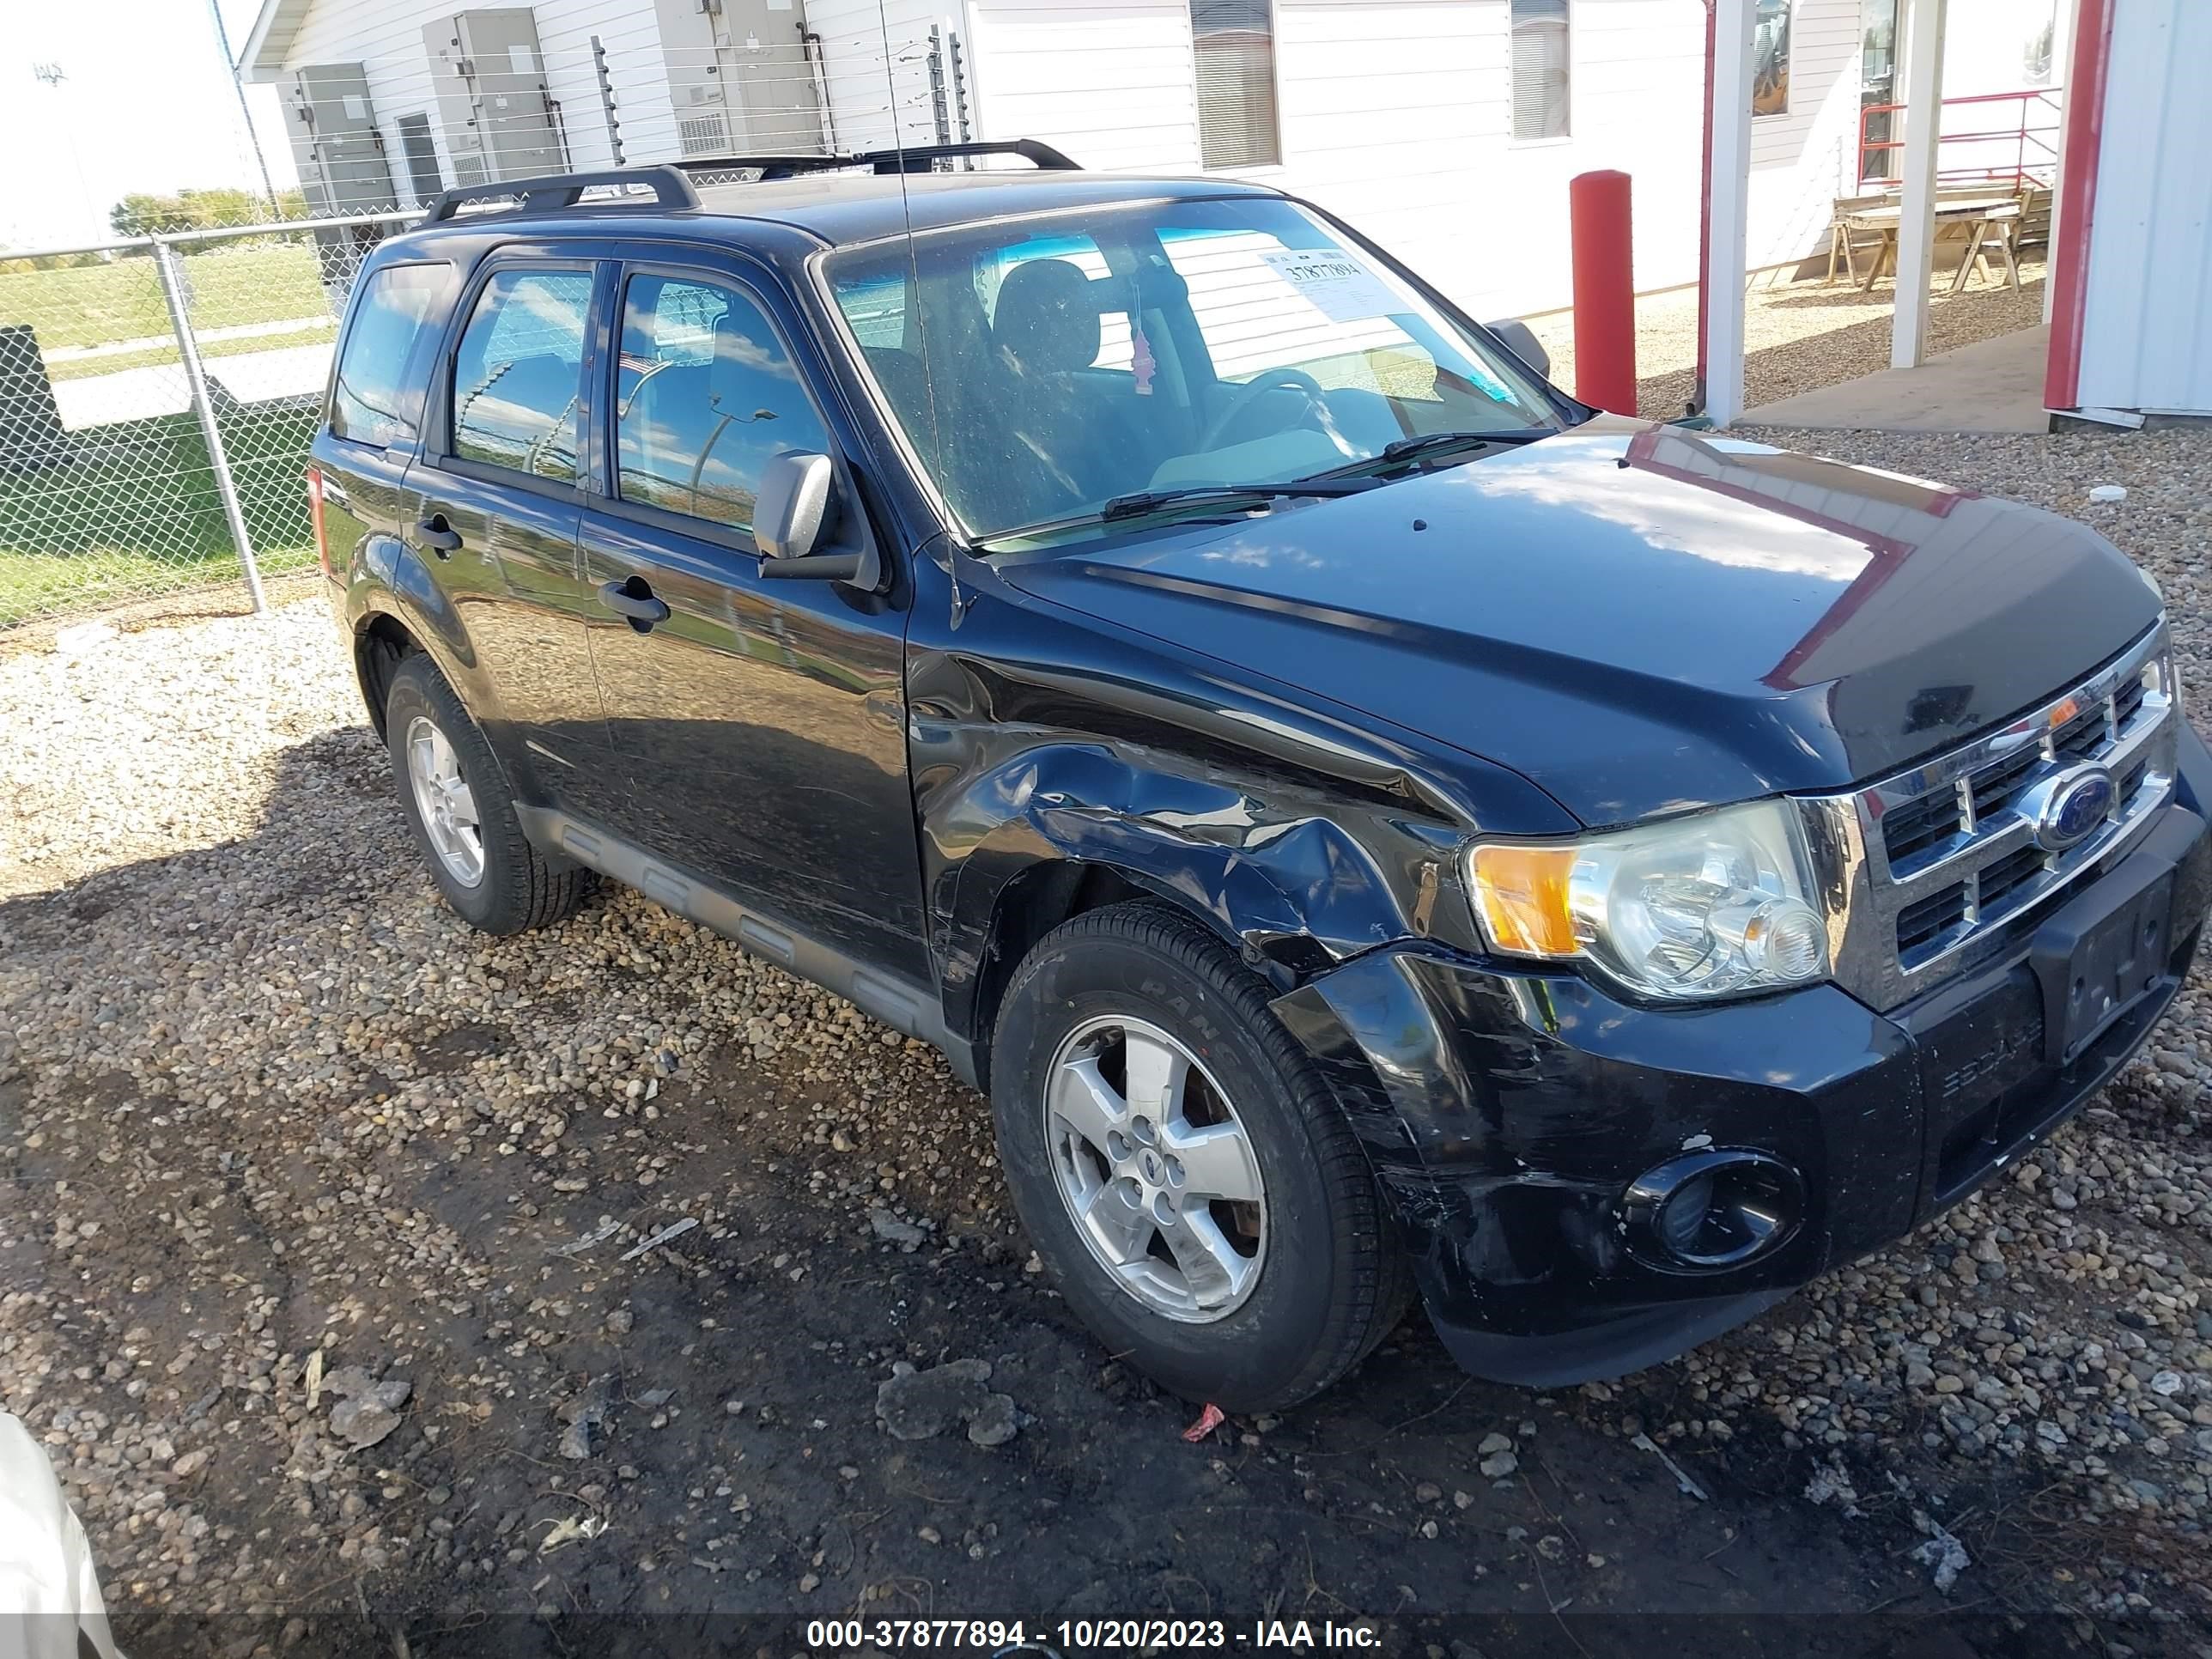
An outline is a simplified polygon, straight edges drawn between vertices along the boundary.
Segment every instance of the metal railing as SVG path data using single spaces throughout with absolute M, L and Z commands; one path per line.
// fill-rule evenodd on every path
M 1938 133 L 1938 185 L 1989 185 L 2011 192 L 2051 186 L 2056 176 L 2063 122 L 2063 88 L 2054 86 L 1943 99 L 1943 112 L 1964 108 L 1989 109 L 1998 125 L 1956 131 L 1946 124 Z M 1863 105 L 1860 115 L 1859 143 L 1862 189 L 1899 183 L 1895 163 L 1905 141 L 1893 137 L 1896 114 L 1909 106 L 1899 102 Z M 2008 121 L 1996 106 L 2015 105 L 2017 118 Z
M 342 313 L 362 258 L 376 243 L 416 216 L 399 213 L 191 231 L 0 255 L 0 629 L 74 610 L 234 582 L 260 609 L 262 575 L 313 563 L 312 533 L 301 479 Z

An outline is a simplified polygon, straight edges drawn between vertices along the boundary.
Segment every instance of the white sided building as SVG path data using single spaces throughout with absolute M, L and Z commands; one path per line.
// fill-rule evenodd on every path
M 243 51 L 247 76 L 277 85 L 293 114 L 295 152 L 318 204 L 336 210 L 411 204 L 452 184 L 538 172 L 730 154 L 848 151 L 940 139 L 1041 137 L 1089 167 L 1230 174 L 1275 184 L 1337 211 L 1481 315 L 1528 313 L 1568 302 L 1567 181 L 1578 172 L 1618 167 L 1634 179 L 1637 289 L 1666 288 L 1697 279 L 1707 9 L 1703 0 L 559 0 L 455 12 L 449 0 L 267 0 Z M 1748 262 L 1753 268 L 1799 260 L 1824 250 L 1834 199 L 1858 191 L 1862 0 L 1759 0 Z

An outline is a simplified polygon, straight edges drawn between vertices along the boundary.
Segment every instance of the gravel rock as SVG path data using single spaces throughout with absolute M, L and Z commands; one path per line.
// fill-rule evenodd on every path
M 603 1375 L 592 1380 L 582 1391 L 564 1403 L 556 1412 L 556 1419 L 565 1425 L 556 1448 L 562 1457 L 579 1462 L 591 1456 L 592 1450 L 592 1431 L 604 1425 L 612 1401 L 613 1377 Z
M 530 1403 L 572 1401 L 609 1362 L 605 1307 L 634 1306 L 623 1375 L 726 1407 L 679 1414 L 585 1502 L 638 1505 L 615 1533 L 664 1559 L 653 1593 L 692 1552 L 791 1584 L 827 1522 L 790 1506 L 842 1462 L 875 1480 L 868 1394 L 890 1364 L 979 1352 L 979 1303 L 1051 1326 L 1066 1389 L 1036 1395 L 1115 1418 L 1068 1474 L 1105 1502 L 1130 1468 L 1121 1432 L 1174 1431 L 1148 1387 L 1080 1346 L 1019 1236 L 993 1163 L 988 1112 L 929 1051 L 631 892 L 610 886 L 556 929 L 507 939 L 475 936 L 440 904 L 412 850 L 320 593 L 266 616 L 125 628 L 74 654 L 0 643 L 0 1393 L 47 1449 L 97 1551 L 125 1646 L 167 1607 L 226 1630 L 251 1614 L 271 1650 L 328 1650 L 326 1618 L 379 1562 L 498 1610 L 534 1607 L 546 1458 Z M 1953 1211 L 1676 1362 L 1547 1407 L 1474 1384 L 1450 1413 L 1428 1413 L 1462 1382 L 1432 1356 L 1373 1368 L 1395 1379 L 1412 1474 L 1452 1492 L 1437 1550 L 1542 1520 L 1476 1478 L 1478 1462 L 1516 1449 L 1483 1425 L 1557 1409 L 1607 1446 L 1644 1432 L 1693 1474 L 1748 1446 L 1757 1487 L 1818 1519 L 1799 1495 L 1815 1468 L 1842 1459 L 1893 1564 L 1916 1542 L 1885 1478 L 1894 1471 L 1974 1549 L 1978 1590 L 2025 1560 L 2044 1595 L 2100 1619 L 2129 1608 L 2212 1614 L 2204 1528 L 2212 1523 L 2212 981 L 2197 973 L 2149 1050 L 2069 1123 Z M 2162 584 L 2190 709 L 2212 697 L 2212 433 L 2173 431 L 2020 438 L 1821 433 L 1803 447 L 2089 518 Z M 401 1402 L 409 1428 L 360 1457 L 331 1426 L 340 1366 L 310 1412 L 302 1373 L 320 1353 L 361 1355 L 434 1397 Z M 1325 1401 L 1237 1455 L 1240 1485 L 1352 1443 Z M 1298 1513 L 1324 1516 L 1356 1457 L 1321 1456 L 1279 1497 Z M 953 1512 L 905 1511 L 944 1530 L 945 1561 L 1000 1547 Z M 877 1238 L 874 1210 L 940 1221 L 911 1258 Z M 701 1226 L 629 1265 L 614 1259 L 679 1212 Z M 808 1318 L 764 1297 L 823 1297 L 835 1281 L 844 1301 Z M 689 1429 L 702 1437 L 689 1462 L 648 1455 Z M 794 1358 L 812 1364 L 820 1397 L 783 1385 Z M 994 1404 L 943 1426 L 1023 1421 Z M 1820 349 L 1881 356 L 1846 329 Z M 1801 291 L 1753 309 L 1818 313 Z M 2090 508 L 2098 483 L 2124 483 L 2125 501 Z M 857 1593 L 830 1557 L 824 1595 Z M 589 1456 L 593 1425 L 561 1419 Z
M 398 1413 L 373 1398 L 363 1396 L 340 1401 L 332 1409 L 329 1421 L 331 1432 L 356 1448 L 374 1446 L 389 1437 L 403 1421 Z
M 1012 1396 L 988 1389 L 993 1367 L 981 1359 L 959 1359 L 922 1371 L 901 1361 L 877 1390 L 877 1415 L 892 1437 L 907 1441 L 933 1438 L 958 1423 L 967 1424 L 969 1438 L 978 1445 L 996 1446 L 1013 1437 L 1018 1423 Z
M 898 1218 L 888 1209 L 878 1207 L 871 1211 L 869 1218 L 870 1228 L 877 1238 L 909 1249 L 916 1248 L 927 1242 L 928 1235 L 922 1228 Z

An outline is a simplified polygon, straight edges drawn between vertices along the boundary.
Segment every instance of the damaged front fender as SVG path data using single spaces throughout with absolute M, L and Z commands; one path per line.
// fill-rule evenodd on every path
M 1098 870 L 1201 916 L 1281 990 L 1323 969 L 1397 940 L 1425 940 L 1474 949 L 1474 922 L 1457 876 L 1455 849 L 1478 828 L 1544 835 L 1573 828 L 1565 811 L 1517 775 L 1328 707 L 1314 707 L 1220 679 L 1217 665 L 1135 637 L 1125 641 L 1010 592 L 981 569 L 941 639 L 931 640 L 932 584 L 946 573 L 922 560 L 908 660 L 908 733 L 933 947 L 950 1027 L 982 1042 L 988 1031 L 991 988 L 1010 966 L 1003 926 L 1010 895 L 1050 873 Z

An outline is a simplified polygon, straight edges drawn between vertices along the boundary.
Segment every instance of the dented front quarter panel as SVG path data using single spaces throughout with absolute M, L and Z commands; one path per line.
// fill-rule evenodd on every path
M 1012 885 L 1047 865 L 1096 864 L 1205 916 L 1282 991 L 1329 965 L 1404 939 L 1477 947 L 1454 853 L 1470 833 L 1565 834 L 1575 821 L 1519 775 L 1320 701 L 1289 702 L 1221 679 L 1217 663 L 1016 592 L 981 562 L 939 546 L 915 561 L 915 606 L 908 636 L 909 744 L 933 945 L 951 1029 L 985 1040 L 979 994 L 1000 907 Z

